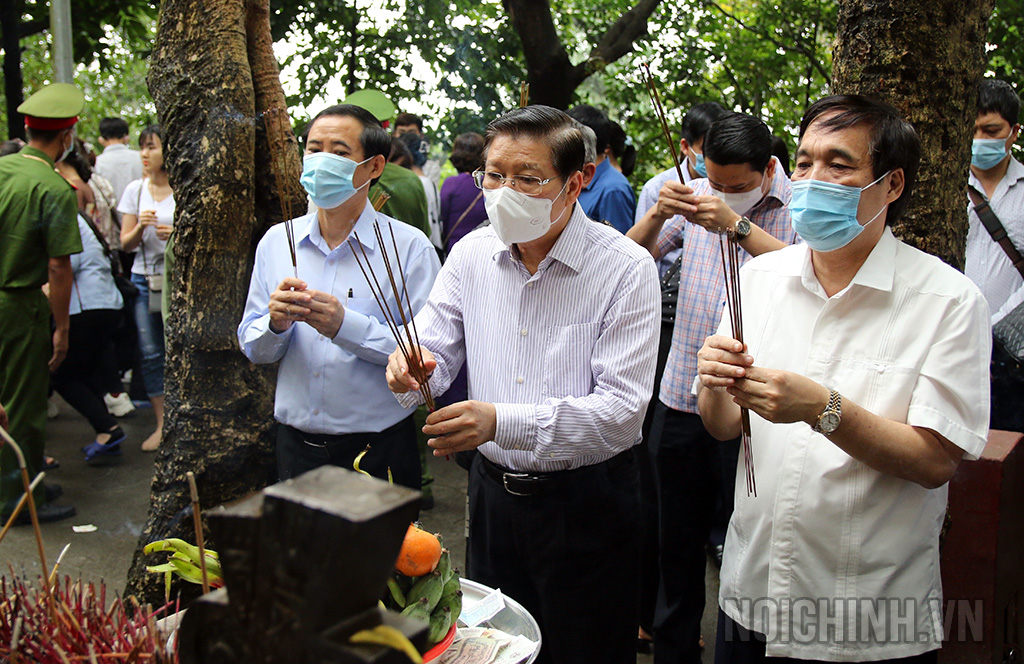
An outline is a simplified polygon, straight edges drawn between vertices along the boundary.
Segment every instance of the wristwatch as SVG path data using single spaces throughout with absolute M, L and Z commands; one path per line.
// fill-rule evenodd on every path
M 812 428 L 816 432 L 828 435 L 834 432 L 840 424 L 842 414 L 841 410 L 842 400 L 840 395 L 835 389 L 830 389 L 830 395 L 826 406 L 824 410 L 818 417 L 816 423 Z
M 742 215 L 733 228 L 726 231 L 729 238 L 737 242 L 739 242 L 747 238 L 751 232 L 751 221 L 746 217 Z

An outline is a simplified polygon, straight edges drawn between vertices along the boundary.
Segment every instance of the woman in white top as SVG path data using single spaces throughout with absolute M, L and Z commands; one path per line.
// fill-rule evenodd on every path
M 159 308 L 159 290 L 163 289 L 164 255 L 165 245 L 172 231 L 175 204 L 162 154 L 163 132 L 159 126 L 151 125 L 140 133 L 139 144 L 143 166 L 149 177 L 130 183 L 123 195 L 117 210 L 123 214 L 120 238 L 123 250 L 136 253 L 131 278 L 140 291 L 134 306 L 142 364 L 143 381 L 156 418 L 156 430 L 142 444 L 143 451 L 156 451 L 161 441 L 164 410 L 163 386 L 164 360 L 163 320 Z M 155 292 L 156 307 L 150 305 L 150 290 Z

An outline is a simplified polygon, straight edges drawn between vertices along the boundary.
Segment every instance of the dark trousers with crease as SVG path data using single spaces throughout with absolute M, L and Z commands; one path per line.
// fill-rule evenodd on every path
M 650 450 L 658 499 L 660 579 L 655 616 L 655 637 L 654 660 L 656 664 L 697 664 L 701 663 L 700 626 L 705 604 L 706 545 L 715 515 L 722 483 L 720 442 L 708 435 L 698 414 L 687 413 L 670 408 L 659 401 L 655 406 L 656 410 L 651 437 Z
M 627 463 L 606 471 L 602 468 L 566 478 L 538 495 L 518 496 L 508 493 L 499 481 L 484 471 L 481 454 L 475 457 L 469 474 L 470 528 L 468 553 L 474 580 L 494 588 L 523 605 L 539 622 L 543 641 L 538 664 L 635 664 L 639 531 L 637 514 L 639 507 L 637 467 L 632 450 Z
M 390 469 L 395 483 L 418 491 L 420 487 L 420 461 L 413 417 L 411 415 L 381 432 L 373 432 L 333 435 L 307 433 L 281 423 L 278 427 L 276 455 L 280 480 L 289 479 L 324 465 L 333 465 L 352 470 L 355 458 L 370 444 L 370 449 L 360 462 L 360 468 L 375 477 L 386 480 Z

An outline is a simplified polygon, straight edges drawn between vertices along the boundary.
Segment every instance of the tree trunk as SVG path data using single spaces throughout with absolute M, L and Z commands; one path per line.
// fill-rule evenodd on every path
M 895 106 L 915 126 L 922 143 L 921 167 L 910 207 L 893 231 L 907 243 L 935 255 L 963 270 L 967 222 L 965 189 L 969 171 L 973 127 L 977 112 L 977 86 L 984 72 L 987 23 L 995 1 L 963 2 L 959 0 L 841 0 L 833 62 L 833 89 L 836 93 L 872 95 Z
M 0 31 L 2 31 L 2 44 L 4 52 L 3 70 L 4 76 L 4 91 L 7 108 L 8 138 L 25 138 L 24 117 L 16 109 L 23 101 L 23 80 L 21 70 L 21 58 L 20 35 L 22 0 L 5 0 L 0 8 Z
M 256 244 L 269 226 L 282 217 L 274 178 L 269 168 L 270 145 L 290 147 L 281 160 L 285 183 L 298 178 L 299 157 L 288 122 L 278 123 L 278 132 L 268 140 L 262 112 L 267 107 L 286 108 L 271 50 L 267 0 L 163 0 L 148 83 L 166 135 L 165 156 L 176 203 L 171 307 L 166 326 L 166 418 L 153 481 L 150 510 L 128 577 L 127 593 L 159 606 L 164 598 L 162 577 L 145 572 L 145 565 L 155 562 L 142 554 L 142 547 L 150 541 L 176 536 L 194 542 L 189 494 L 184 474 L 194 471 L 204 509 L 236 499 L 268 485 L 274 479 L 273 424 L 273 371 L 250 363 L 237 348 L 236 329 L 242 315 Z

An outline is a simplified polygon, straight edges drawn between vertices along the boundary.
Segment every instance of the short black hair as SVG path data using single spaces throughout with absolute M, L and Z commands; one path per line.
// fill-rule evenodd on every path
M 0 156 L 5 156 L 19 152 L 24 147 L 24 143 L 18 139 L 11 139 L 0 144 Z
M 588 127 L 594 132 L 596 139 L 596 149 L 598 155 L 603 154 L 611 142 L 611 124 L 606 114 L 601 110 L 589 105 L 582 104 L 573 107 L 566 112 L 569 116 Z
M 718 165 L 747 164 L 754 171 L 763 172 L 772 158 L 772 133 L 762 120 L 743 113 L 733 112 L 726 112 L 711 125 L 704 138 L 703 151 L 704 157 Z
M 117 117 L 106 117 L 101 120 L 98 127 L 101 137 L 108 139 L 120 139 L 129 135 L 129 125 L 124 119 Z
M 717 102 L 705 102 L 693 106 L 684 116 L 681 127 L 682 138 L 686 139 L 688 143 L 692 145 L 702 140 L 713 123 L 727 111 Z
M 994 112 L 1003 117 L 1012 126 L 1017 125 L 1020 109 L 1020 98 L 1008 82 L 995 79 L 984 79 L 979 86 L 979 114 Z
M 306 126 L 302 134 L 303 143 L 307 141 L 310 130 L 317 120 L 326 116 L 332 116 L 351 117 L 359 121 L 363 127 L 360 137 L 365 160 L 378 155 L 382 156 L 387 160 L 390 154 L 392 138 L 373 114 L 362 107 L 350 104 L 337 104 L 329 107 L 319 112 Z
M 532 105 L 511 111 L 492 121 L 487 128 L 484 149 L 485 158 L 490 145 L 497 136 L 507 136 L 514 139 L 525 136 L 543 141 L 551 150 L 553 167 L 564 181 L 577 171 L 581 171 L 584 165 L 585 147 L 582 133 L 574 124 L 573 119 L 564 112 L 551 107 L 540 105 Z
M 29 140 L 48 145 L 56 141 L 60 134 L 69 128 L 57 129 L 39 129 L 25 126 L 26 135 Z
M 421 134 L 423 131 L 423 122 L 421 117 L 415 114 L 402 112 L 398 114 L 394 122 L 395 127 L 402 126 L 415 125 Z
M 908 203 L 915 185 L 920 158 L 920 141 L 912 125 L 901 117 L 896 109 L 886 103 L 859 95 L 833 95 L 817 101 L 806 110 L 800 125 L 799 138 L 802 139 L 808 127 L 824 114 L 830 115 L 820 121 L 820 126 L 827 131 L 836 131 L 863 124 L 870 128 L 869 154 L 872 165 L 872 174 L 875 179 L 897 169 L 902 169 L 904 176 L 904 188 L 900 197 L 890 205 L 886 220 L 887 225 L 893 224 L 900 218 Z
M 166 151 L 166 142 L 164 132 L 161 126 L 157 124 L 151 124 L 143 129 L 138 136 L 138 145 L 141 149 L 150 137 L 155 136 L 160 142 L 162 149 Z M 167 155 L 164 151 L 164 161 L 161 170 L 167 171 Z
M 481 167 L 483 163 L 484 137 L 476 132 L 468 132 L 459 135 L 455 138 L 449 160 L 459 173 L 471 172 Z
M 411 170 L 414 163 L 414 158 L 406 143 L 399 140 L 392 141 L 391 151 L 388 157 L 388 162 L 393 163 L 404 168 Z

